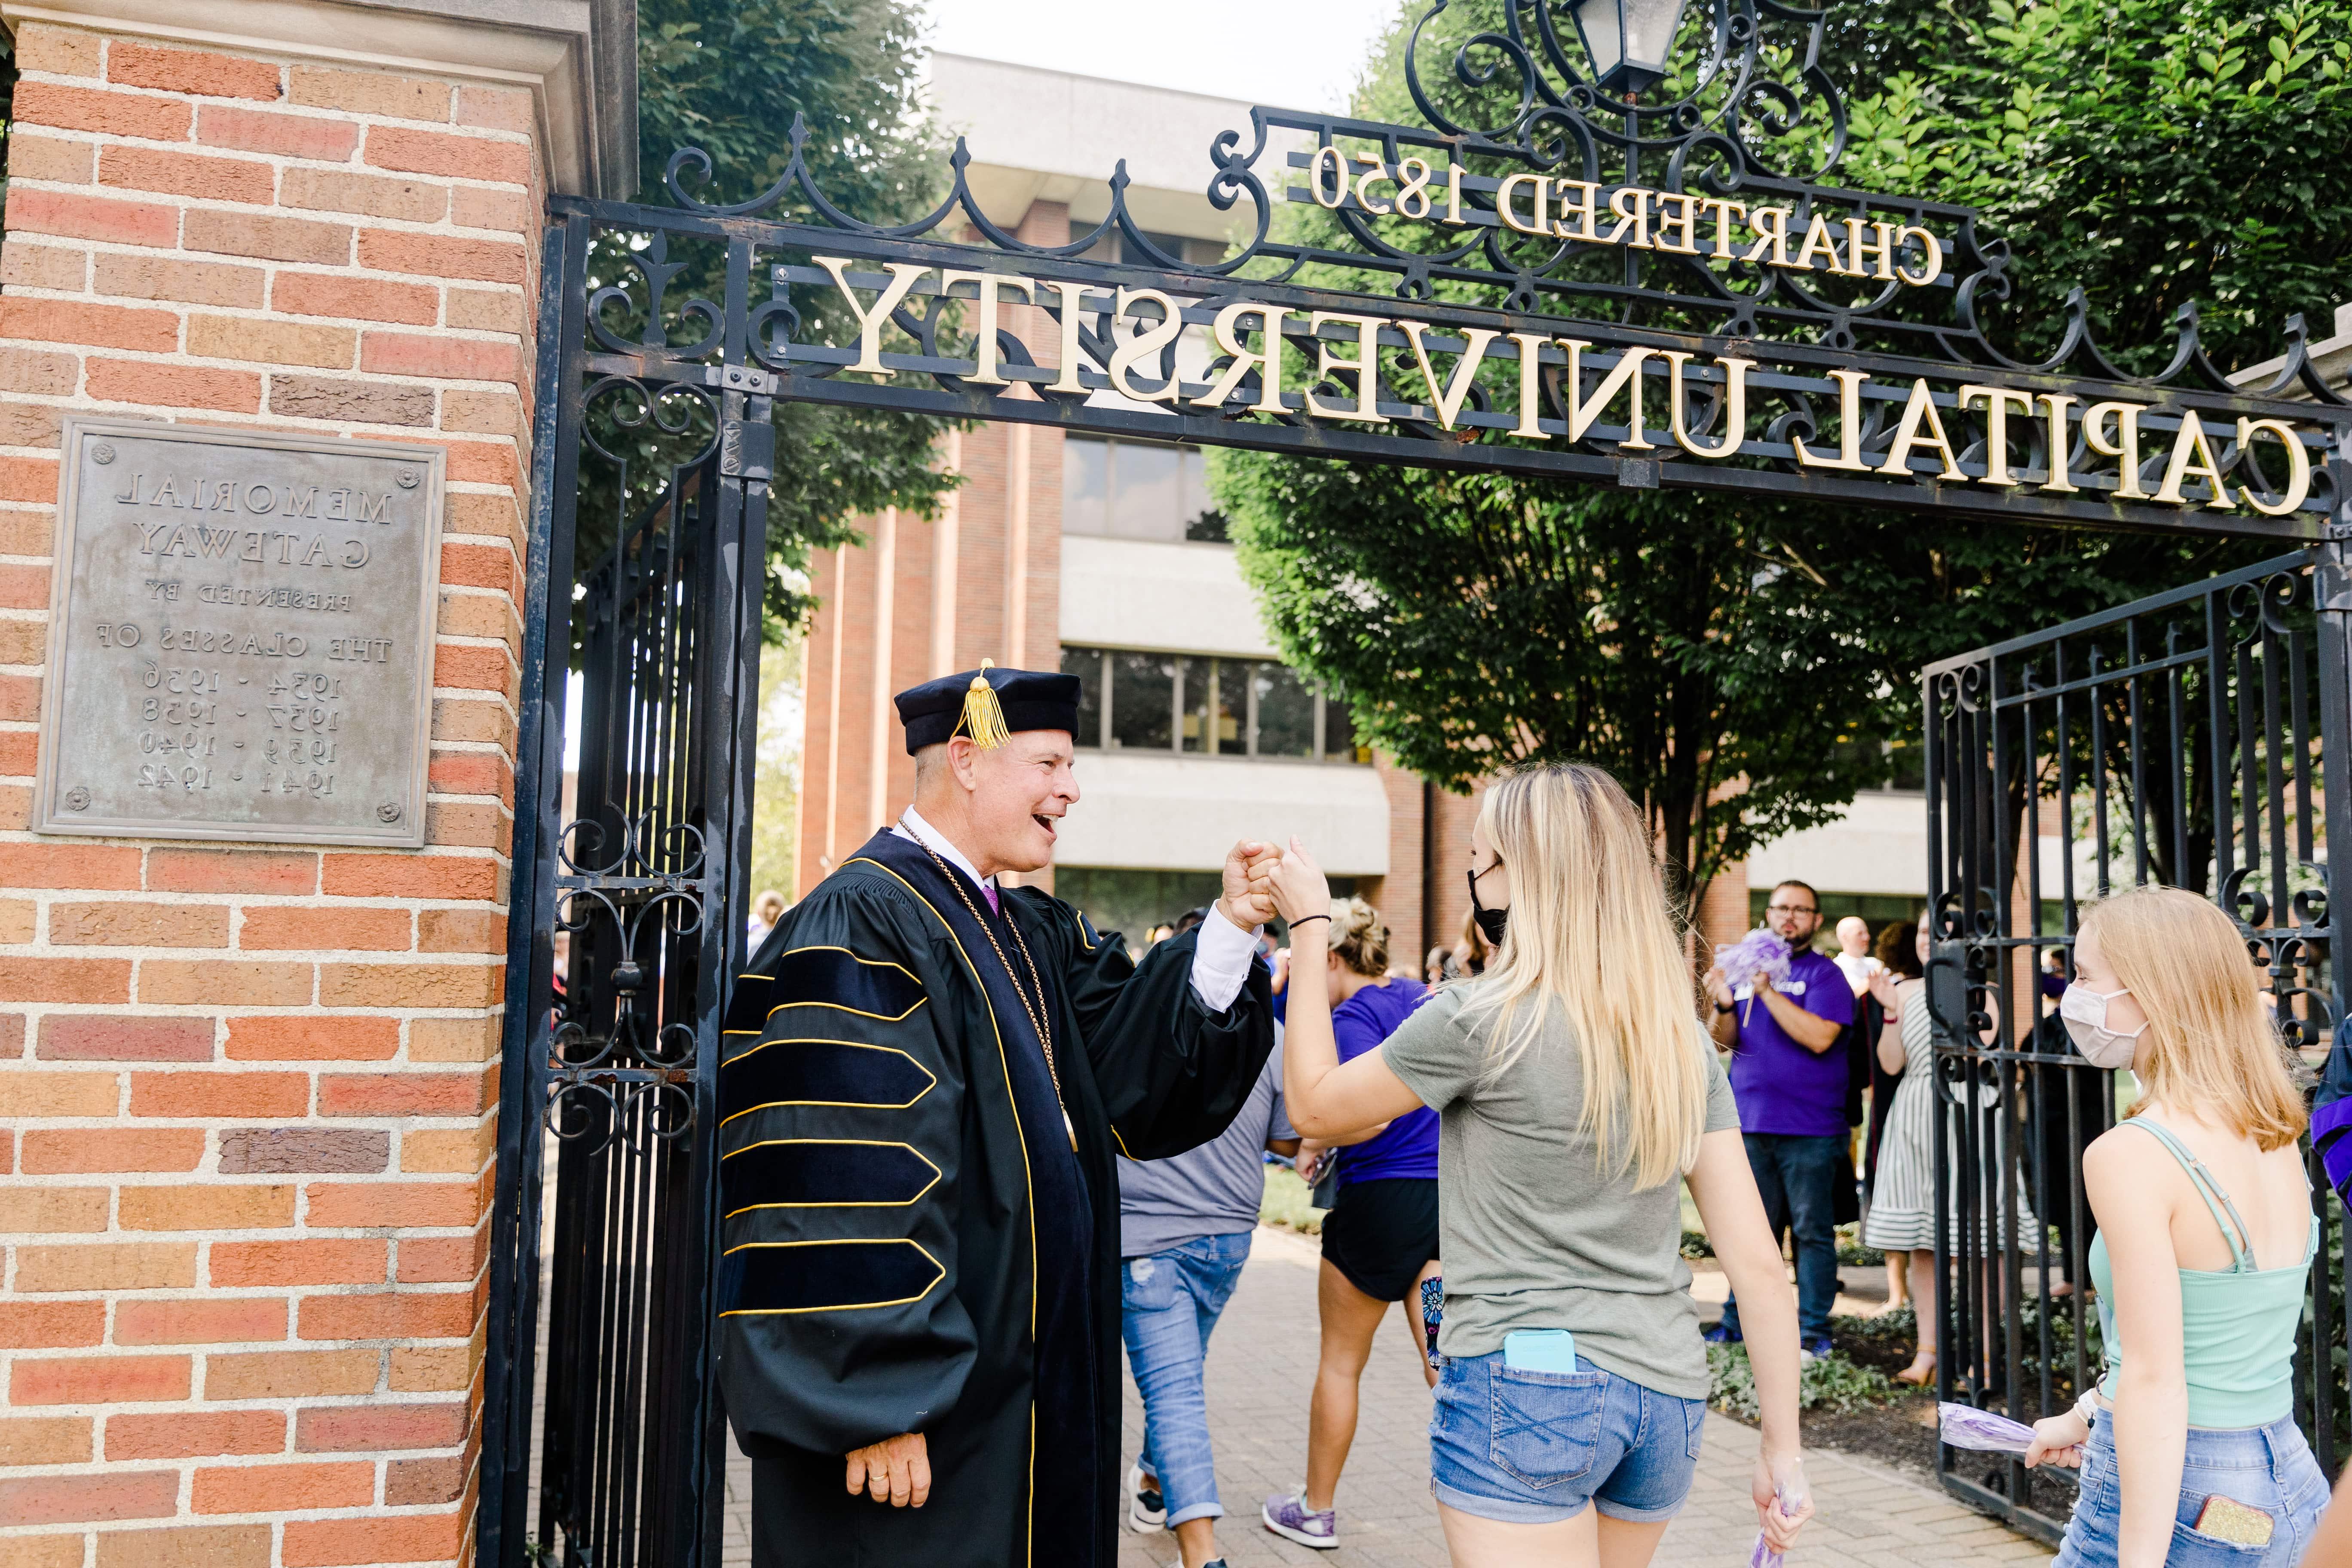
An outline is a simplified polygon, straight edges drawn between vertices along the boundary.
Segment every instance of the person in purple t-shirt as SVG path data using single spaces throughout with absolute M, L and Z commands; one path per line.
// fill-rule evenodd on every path
M 1713 1005 L 1712 1034 L 1718 1046 L 1734 1052 L 1728 1071 L 1748 1160 L 1775 1235 L 1785 1226 L 1794 1232 L 1799 1293 L 1801 1346 L 1811 1356 L 1827 1355 L 1830 1349 L 1829 1320 L 1839 1285 L 1834 1229 L 1836 1182 L 1853 1180 L 1846 1119 L 1849 1062 L 1838 1046 L 1853 1017 L 1854 996 L 1838 964 L 1808 947 L 1822 921 L 1817 892 L 1805 882 L 1791 880 L 1776 885 L 1767 900 L 1767 926 L 1792 949 L 1787 979 L 1733 987 L 1718 966 L 1704 977 Z M 1717 1342 L 1737 1342 L 1742 1338 L 1736 1299 L 1727 1302 L 1721 1321 L 1706 1337 Z
M 1331 1151 L 1339 1162 L 1339 1196 L 1323 1224 L 1318 1302 L 1321 1352 L 1309 1411 L 1308 1455 L 1304 1492 L 1268 1498 L 1261 1517 L 1269 1531 L 1319 1551 L 1338 1546 L 1335 1492 L 1357 1426 L 1359 1382 L 1390 1302 L 1402 1302 L 1425 1381 L 1435 1382 L 1421 1346 L 1419 1282 L 1436 1271 L 1439 1229 L 1437 1192 L 1439 1123 L 1437 1113 L 1423 1107 L 1352 1137 Z M 1328 940 L 1334 1037 L 1341 1061 L 1376 1050 L 1427 996 L 1427 989 L 1412 979 L 1387 974 L 1389 931 L 1375 909 L 1352 897 L 1332 903 Z

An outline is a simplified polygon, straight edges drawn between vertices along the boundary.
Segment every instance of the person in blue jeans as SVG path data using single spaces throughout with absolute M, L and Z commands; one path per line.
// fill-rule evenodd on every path
M 1145 1437 L 1140 1455 L 1128 1474 L 1129 1523 L 1139 1534 L 1174 1531 L 1184 1568 L 1222 1568 L 1213 1526 L 1223 1512 L 1215 1480 L 1203 1380 L 1206 1344 L 1242 1274 L 1263 1202 L 1265 1152 L 1294 1155 L 1299 1142 L 1282 1109 L 1281 1053 L 1277 1045 L 1234 1121 L 1221 1137 L 1173 1158 L 1149 1162 L 1120 1161 L 1122 1339 L 1145 1411 Z
M 2097 1231 L 2085 1258 L 2100 1316 L 2103 1375 L 2070 1412 L 2040 1420 L 2023 1462 L 2080 1468 L 2076 1501 L 2053 1568 L 2293 1567 L 2345 1562 L 2312 1547 L 2328 1486 L 2295 1419 L 2295 1363 L 2312 1270 L 2323 1240 L 2298 1142 L 2307 1124 L 2304 1098 L 2240 926 L 2212 902 L 2183 889 L 2147 886 L 2116 895 L 2083 913 L 2059 1016 L 2076 1049 L 2092 1068 L 2133 1071 L 2140 1092 L 2121 1121 L 2083 1152 L 2082 1179 Z
M 1854 994 L 1835 963 L 1808 946 L 1823 922 L 1817 893 L 1804 882 L 1790 880 L 1777 885 L 1767 898 L 1766 926 L 1792 950 L 1786 979 L 1733 987 L 1719 968 L 1709 968 L 1705 982 L 1713 1006 L 1712 1037 L 1718 1047 L 1733 1052 L 1727 1075 L 1739 1113 L 1745 1152 L 1775 1236 L 1785 1227 L 1795 1234 L 1801 1353 L 1806 1360 L 1830 1353 L 1830 1318 L 1838 1289 L 1835 1230 L 1836 1183 L 1853 1181 L 1847 1116 L 1849 1063 L 1839 1045 L 1853 1017 Z M 1715 1342 L 1738 1342 L 1743 1336 L 1736 1295 L 1706 1338 Z

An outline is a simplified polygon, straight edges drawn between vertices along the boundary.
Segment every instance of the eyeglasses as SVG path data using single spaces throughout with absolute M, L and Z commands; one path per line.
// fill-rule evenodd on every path
M 1818 908 L 1807 906 L 1794 906 L 1783 904 L 1767 904 L 1766 908 L 1767 913 L 1779 914 L 1794 914 L 1801 915 L 1819 913 Z
M 1471 879 L 1474 884 L 1503 865 L 1503 859 L 1498 853 L 1488 866 L 1482 869 L 1475 869 L 1471 872 Z

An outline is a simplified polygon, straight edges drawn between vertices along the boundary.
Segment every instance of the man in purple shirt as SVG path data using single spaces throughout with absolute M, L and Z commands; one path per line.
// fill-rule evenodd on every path
M 1799 1290 L 1801 1346 L 1811 1356 L 1826 1355 L 1830 1350 L 1829 1320 L 1838 1288 L 1834 1225 L 1836 1182 L 1853 1180 L 1846 1119 L 1849 1063 L 1838 1046 L 1853 1017 L 1854 995 L 1837 964 L 1808 946 L 1822 921 L 1818 895 L 1807 883 L 1791 880 L 1775 886 L 1766 906 L 1767 926 L 1792 949 L 1788 977 L 1733 988 L 1718 967 L 1709 969 L 1705 983 L 1714 1007 L 1711 1030 L 1717 1046 L 1734 1052 L 1728 1070 L 1748 1159 L 1775 1234 L 1784 1226 L 1794 1231 Z M 1734 1343 L 1742 1338 L 1735 1300 L 1707 1338 Z

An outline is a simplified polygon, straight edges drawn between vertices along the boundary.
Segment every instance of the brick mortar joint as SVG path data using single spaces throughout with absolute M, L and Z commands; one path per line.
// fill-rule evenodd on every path
M 365 142 L 357 143 L 352 154 L 340 161 L 200 140 L 167 141 L 113 131 L 23 121 L 11 123 L 12 136 L 20 132 L 34 141 L 100 149 L 119 147 L 139 152 L 156 152 L 269 170 L 275 173 L 308 171 L 357 174 L 391 182 L 423 182 L 443 190 L 477 189 L 516 193 L 529 198 L 539 191 L 537 179 L 525 183 L 475 174 L 404 169 L 363 160 L 360 155 Z M 94 179 L 79 183 L 17 178 L 11 181 L 75 191 L 129 191 L 140 198 L 176 204 L 194 199 L 178 193 L 146 191 L 143 187 L 111 185 Z M 488 137 L 472 138 L 495 145 L 526 144 L 510 136 L 493 142 Z M 243 204 L 264 211 L 283 207 L 274 201 L 265 209 L 258 204 Z M 355 123 L 337 117 L 320 123 Z
M 367 126 L 381 126 L 536 146 L 536 133 L 457 121 L 453 101 L 450 118 L 435 121 L 411 119 L 372 110 L 293 101 L 289 81 L 281 83 L 281 96 L 268 100 L 152 87 L 107 77 L 79 77 L 42 70 L 21 71 L 20 80 L 140 98 L 185 102 L 193 107 L 215 106 Z M 184 49 L 124 35 L 44 23 L 112 42 L 133 41 L 168 52 L 212 54 L 288 71 L 307 68 L 358 77 L 438 83 L 455 90 L 490 86 L 467 77 L 348 65 L 330 66 L 304 56 L 215 47 Z

